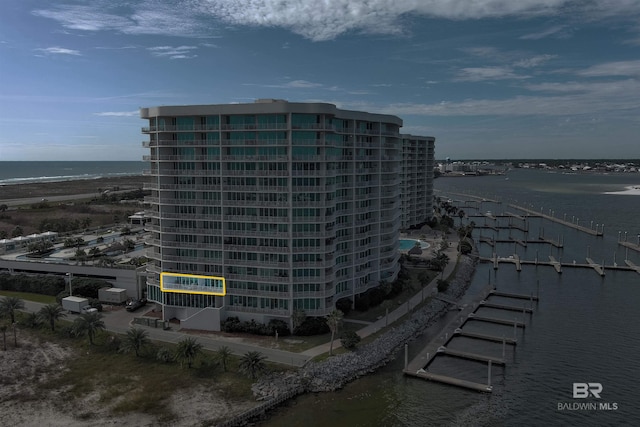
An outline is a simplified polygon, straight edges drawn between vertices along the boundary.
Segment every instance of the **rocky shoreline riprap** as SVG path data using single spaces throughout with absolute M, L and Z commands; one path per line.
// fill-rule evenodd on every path
M 265 376 L 255 383 L 252 389 L 257 399 L 267 401 L 285 394 L 310 392 L 333 391 L 341 388 L 350 381 L 373 371 L 389 362 L 403 345 L 416 337 L 432 324 L 447 311 L 447 303 L 433 299 L 412 313 L 409 319 L 385 332 L 373 342 L 359 347 L 356 351 L 340 354 L 319 362 L 313 362 L 309 363 L 297 371 Z M 475 270 L 476 260 L 469 256 L 461 256 L 458 262 L 458 266 L 455 277 L 451 280 L 448 289 L 444 294 L 453 299 L 457 299 L 462 296 L 470 284 Z

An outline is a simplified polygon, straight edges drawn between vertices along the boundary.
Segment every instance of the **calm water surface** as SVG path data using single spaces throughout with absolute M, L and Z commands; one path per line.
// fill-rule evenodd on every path
M 468 425 L 503 426 L 574 425 L 595 426 L 640 425 L 640 370 L 637 363 L 640 346 L 640 274 L 609 270 L 604 279 L 590 269 L 566 268 L 559 275 L 549 266 L 524 266 L 519 274 L 512 265 L 504 264 L 496 271 L 488 264 L 480 264 L 465 300 L 469 300 L 491 280 L 501 290 L 520 293 L 538 293 L 540 297 L 532 315 L 525 315 L 526 331 L 518 331 L 518 348 L 506 347 L 507 368 L 492 367 L 493 394 L 487 395 L 402 376 L 403 355 L 374 374 L 355 381 L 337 392 L 301 396 L 278 410 L 263 426 L 385 426 Z M 582 226 L 605 224 L 605 237 L 596 237 L 540 219 L 528 219 L 528 233 L 503 229 L 498 232 L 484 230 L 476 232 L 498 238 L 537 239 L 540 234 L 565 241 L 563 250 L 532 243 L 525 248 L 499 243 L 495 249 L 500 257 L 516 253 L 523 259 L 547 259 L 550 254 L 565 262 L 584 263 L 587 255 L 599 262 L 622 264 L 627 251 L 616 243 L 619 235 L 633 241 L 640 232 L 640 196 L 607 195 L 603 192 L 623 190 L 626 186 L 640 185 L 640 175 L 568 175 L 516 169 L 504 177 L 441 178 L 435 181 L 436 191 L 469 194 L 501 200 L 502 204 L 483 203 L 482 209 L 498 213 L 514 210 L 505 203 L 513 203 L 560 217 L 578 218 Z M 479 382 L 487 382 L 487 365 L 451 358 L 438 358 L 430 370 Z M 500 356 L 503 345 L 457 338 L 450 343 L 451 348 Z M 600 382 L 603 387 L 600 399 L 572 399 L 573 382 Z M 464 329 L 500 336 L 513 336 L 513 328 L 480 322 L 469 322 Z M 618 410 L 559 410 L 558 405 L 582 402 L 617 403 Z M 410 345 L 410 357 L 418 353 L 424 344 L 435 337 L 448 320 L 443 319 Z M 486 315 L 523 318 L 522 314 L 484 308 Z M 628 250 L 628 258 L 640 266 L 640 254 Z M 483 244 L 480 249 L 482 255 L 491 256 L 492 248 Z M 471 218 L 480 225 L 483 218 Z M 495 302 L 510 303 L 506 298 Z

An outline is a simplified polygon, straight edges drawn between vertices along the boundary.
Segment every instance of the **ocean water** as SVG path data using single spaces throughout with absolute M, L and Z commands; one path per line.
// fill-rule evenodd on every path
M 491 264 L 479 264 L 472 283 L 462 302 L 467 302 L 490 282 L 502 291 L 524 294 L 537 293 L 540 298 L 531 315 L 482 308 L 487 316 L 523 319 L 528 327 L 517 332 L 518 346 L 506 348 L 507 367 L 493 367 L 491 377 L 494 393 L 484 394 L 404 376 L 401 372 L 405 361 L 402 354 L 382 369 L 349 384 L 341 391 L 301 396 L 275 412 L 263 425 L 270 426 L 507 426 L 601 426 L 640 425 L 640 407 L 637 396 L 640 389 L 640 372 L 637 363 L 640 346 L 640 273 L 608 270 L 604 278 L 588 268 L 564 268 L 561 275 L 549 266 L 524 266 L 520 273 L 511 264 L 501 264 L 496 271 Z M 565 248 L 557 249 L 541 244 L 530 244 L 525 248 L 508 243 L 496 245 L 497 256 L 505 257 L 517 253 L 523 260 L 546 259 L 551 255 L 566 262 L 584 263 L 587 256 L 605 264 L 622 263 L 625 257 L 640 266 L 640 254 L 617 245 L 619 238 L 635 241 L 640 233 L 640 196 L 603 194 L 640 184 L 640 175 L 564 175 L 532 170 L 514 170 L 505 177 L 440 178 L 435 181 L 435 188 L 441 193 L 470 194 L 500 200 L 501 204 L 483 203 L 481 208 L 497 214 L 514 210 L 506 204 L 513 203 L 560 217 L 575 218 L 582 226 L 605 227 L 604 237 L 597 237 L 541 219 L 530 219 L 528 233 L 505 229 L 475 231 L 501 239 L 513 238 L 535 240 L 543 233 L 547 237 L 564 240 Z M 432 369 L 451 376 L 486 383 L 488 371 L 485 364 L 447 357 L 442 359 Z M 500 356 L 503 345 L 456 337 L 449 346 L 460 350 Z M 464 328 L 476 332 L 500 336 L 513 336 L 513 327 L 471 321 Z M 415 356 L 448 323 L 446 318 L 409 345 L 409 357 Z M 601 383 L 600 398 L 573 399 L 573 383 Z M 479 247 L 482 255 L 489 256 L 493 249 L 482 243 Z M 453 200 L 463 200 L 464 196 L 450 195 Z M 470 218 L 480 225 L 484 218 Z M 501 300 L 512 305 L 523 303 Z
M 146 163 L 139 161 L 0 161 L 0 185 L 6 185 L 39 182 L 50 182 L 107 177 L 142 175 Z

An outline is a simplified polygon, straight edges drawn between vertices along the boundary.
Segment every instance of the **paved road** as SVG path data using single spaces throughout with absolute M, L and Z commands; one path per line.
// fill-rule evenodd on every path
M 134 318 L 140 316 L 141 312 L 132 313 L 120 308 L 112 311 L 107 307 L 103 313 L 106 330 L 116 333 L 123 334 L 133 326 L 147 330 L 150 339 L 161 342 L 176 343 L 187 337 L 195 338 L 207 350 L 215 351 L 225 345 L 236 355 L 243 355 L 249 351 L 257 351 L 265 355 L 268 361 L 298 367 L 302 366 L 308 361 L 315 357 L 329 352 L 330 342 L 323 344 L 299 353 L 292 352 L 241 342 L 225 337 L 189 334 L 175 330 L 150 327 L 132 323 Z M 411 298 L 408 303 L 403 304 L 384 317 L 363 327 L 356 332 L 363 338 L 375 333 L 398 320 L 412 310 L 427 297 L 437 293 L 437 281 L 438 277 Z M 447 277 L 454 271 L 457 255 L 457 241 L 451 241 L 449 249 L 445 251 L 449 257 L 450 261 L 444 270 L 443 277 Z M 25 310 L 32 312 L 38 311 L 44 304 L 29 301 L 25 301 Z M 340 340 L 336 338 L 333 345 L 334 350 L 341 346 Z M 69 314 L 65 319 L 73 321 L 78 315 Z
M 106 330 L 123 335 L 133 326 L 147 330 L 150 340 L 168 343 L 176 343 L 187 337 L 195 338 L 206 350 L 215 351 L 225 345 L 236 355 L 243 355 L 249 351 L 258 351 L 264 355 L 268 361 L 298 367 L 302 366 L 312 357 L 304 354 L 291 352 L 235 341 L 222 337 L 209 337 L 189 334 L 174 330 L 165 330 L 132 323 L 134 318 L 140 316 L 141 312 L 128 312 L 121 308 L 111 311 L 108 308 L 102 312 Z M 25 311 L 38 312 L 45 304 L 25 300 Z M 80 315 L 67 313 L 65 320 L 72 321 Z
M 78 200 L 87 199 L 91 199 L 99 196 L 100 195 L 96 192 L 89 193 L 68 195 L 50 196 L 45 196 L 45 200 L 48 202 L 58 202 Z M 8 199 L 0 199 L 0 205 L 5 204 L 10 207 L 29 205 L 43 201 L 43 196 L 31 197 Z M 134 189 L 112 191 L 108 194 L 126 193 L 136 190 Z

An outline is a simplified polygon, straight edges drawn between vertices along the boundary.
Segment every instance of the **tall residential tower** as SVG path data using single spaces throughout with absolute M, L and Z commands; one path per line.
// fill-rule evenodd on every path
M 399 271 L 399 230 L 424 222 L 432 217 L 433 159 L 434 138 L 399 134 L 402 120 L 396 116 L 344 110 L 322 103 L 292 103 L 280 100 L 260 100 L 250 104 L 166 106 L 141 109 L 141 117 L 150 123 L 142 131 L 150 136 L 143 144 L 151 150 L 147 159 L 153 181 L 147 188 L 153 192 L 146 200 L 150 205 L 147 298 L 162 307 L 163 319 L 179 318 L 184 328 L 219 330 L 221 321 L 230 316 L 262 322 L 277 318 L 287 321 L 298 308 L 310 316 L 328 315 L 340 298 L 353 298 L 382 281 L 394 281 Z

